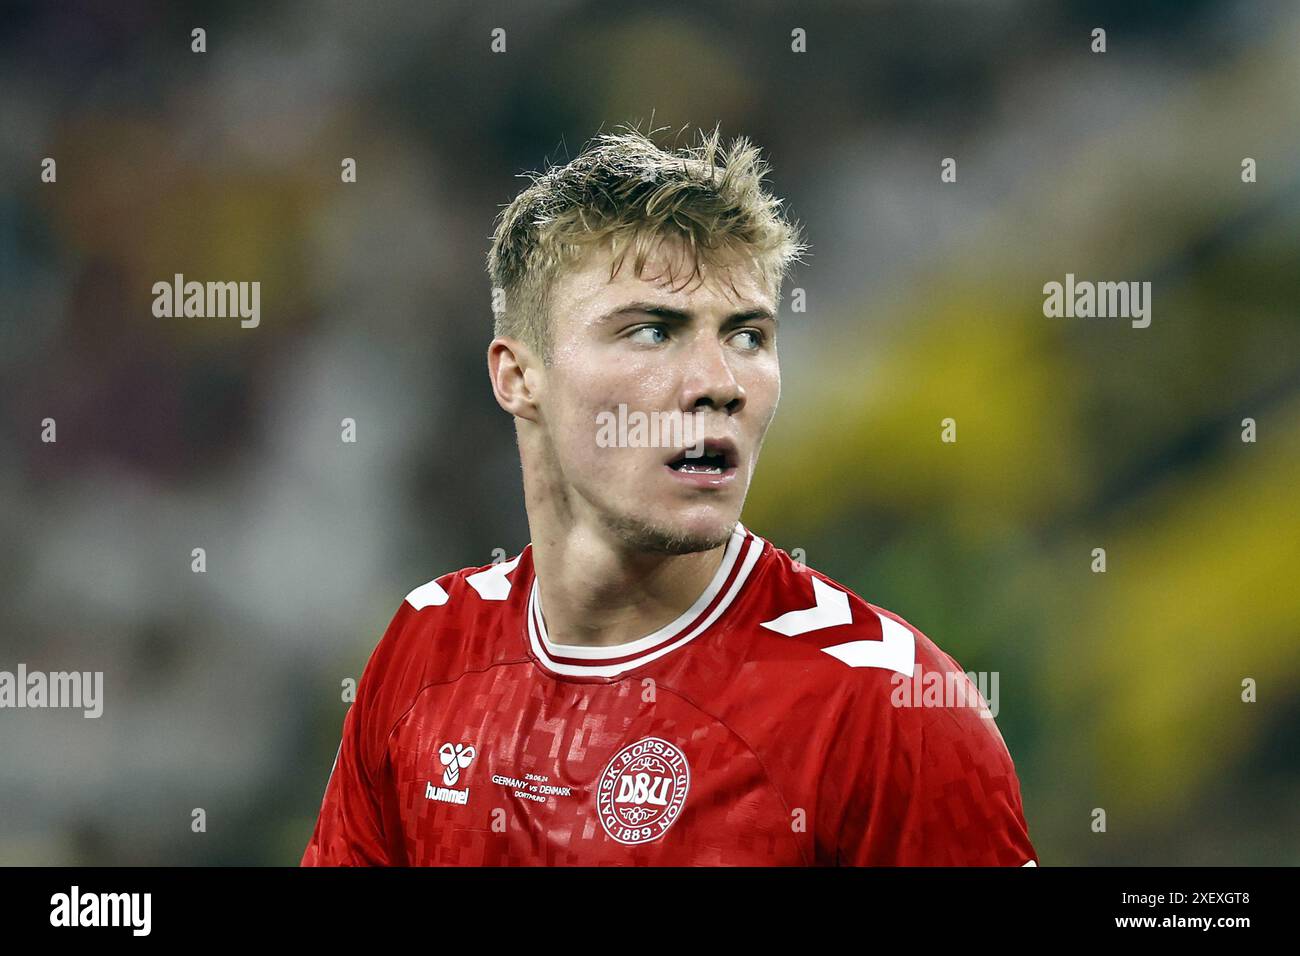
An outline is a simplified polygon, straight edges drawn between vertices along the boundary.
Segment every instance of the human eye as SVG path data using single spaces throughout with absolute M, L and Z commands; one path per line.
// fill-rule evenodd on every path
M 751 328 L 738 330 L 733 336 L 733 341 L 740 340 L 740 347 L 747 351 L 756 351 L 762 348 L 767 341 L 765 333 L 761 329 Z
M 639 344 L 650 345 L 657 345 L 667 340 L 666 328 L 661 324 L 646 324 L 633 329 L 627 336 L 630 340 Z

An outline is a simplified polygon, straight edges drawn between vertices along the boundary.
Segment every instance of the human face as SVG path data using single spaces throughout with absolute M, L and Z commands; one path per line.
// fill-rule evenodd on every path
M 738 520 L 766 431 L 776 410 L 780 391 L 774 299 L 754 267 L 736 256 L 683 285 L 684 249 L 678 241 L 663 241 L 648 260 L 640 278 L 633 274 L 630 253 L 611 280 L 612 248 L 598 247 L 553 283 L 550 301 L 551 360 L 544 371 L 538 405 L 562 488 L 566 486 L 575 521 L 591 521 L 636 548 L 677 554 L 707 550 L 724 544 Z M 703 458 L 686 456 L 684 447 L 662 447 L 664 415 L 677 415 L 685 445 L 705 449 Z M 620 420 L 634 426 L 639 411 L 650 424 L 639 437 L 635 427 L 615 433 L 618 441 L 609 448 L 610 424 L 620 419 L 620 405 L 627 407 Z

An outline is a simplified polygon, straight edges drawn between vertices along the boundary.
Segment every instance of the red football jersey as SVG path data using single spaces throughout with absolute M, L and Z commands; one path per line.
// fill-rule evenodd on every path
M 718 571 L 697 601 L 674 622 L 634 642 L 601 648 L 552 643 L 533 573 L 531 545 L 510 561 L 444 575 L 408 594 L 368 662 L 352 705 L 303 865 L 1036 865 L 1013 762 L 991 716 L 979 706 L 927 706 L 899 689 L 925 671 L 965 677 L 959 665 L 900 617 L 874 606 L 737 524 Z

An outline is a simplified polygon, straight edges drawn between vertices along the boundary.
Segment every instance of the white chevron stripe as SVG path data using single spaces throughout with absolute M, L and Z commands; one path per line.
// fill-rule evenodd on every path
M 511 583 L 505 576 L 515 569 L 522 557 L 522 553 L 509 561 L 494 565 L 487 569 L 468 576 L 466 580 L 476 591 L 483 600 L 503 601 L 508 598 L 511 588 Z
M 874 667 L 892 670 L 909 677 L 913 676 L 915 665 L 915 637 L 911 630 L 886 616 L 878 615 L 881 622 L 883 641 L 864 640 L 849 642 L 821 649 L 827 653 L 843 661 L 851 667 Z
M 816 576 L 812 576 L 815 604 L 810 608 L 788 612 L 770 621 L 762 622 L 762 626 L 787 636 L 794 636 L 829 627 L 851 623 L 852 617 L 847 594 L 826 584 Z
M 426 607 L 446 604 L 449 598 L 448 593 L 434 580 L 418 587 L 411 591 L 406 597 L 406 602 L 412 605 L 416 611 Z

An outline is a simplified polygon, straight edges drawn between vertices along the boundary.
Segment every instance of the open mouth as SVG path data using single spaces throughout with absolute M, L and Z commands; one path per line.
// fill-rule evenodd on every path
M 727 440 L 705 440 L 702 455 L 693 457 L 687 454 L 695 449 L 683 450 L 667 462 L 668 467 L 682 474 L 693 474 L 711 476 L 721 476 L 735 469 L 738 463 L 738 456 L 733 443 Z

